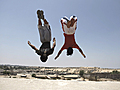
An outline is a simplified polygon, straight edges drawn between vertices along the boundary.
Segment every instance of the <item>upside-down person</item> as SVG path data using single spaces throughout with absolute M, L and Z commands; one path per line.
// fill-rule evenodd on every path
M 74 35 L 77 27 L 77 17 L 76 16 L 72 16 L 71 15 L 70 20 L 66 17 L 63 17 L 61 20 L 62 27 L 64 34 L 65 40 L 64 44 L 60 50 L 59 51 L 56 57 L 55 58 L 56 60 L 64 49 L 67 49 L 67 55 L 72 55 L 73 53 L 73 48 L 77 48 L 81 54 L 82 54 L 85 59 L 86 57 L 82 50 L 76 43 Z
M 31 41 L 28 41 L 28 45 L 33 49 L 35 50 L 37 54 L 41 56 L 40 58 L 42 62 L 46 62 L 48 58 L 48 56 L 52 54 L 56 45 L 56 41 L 54 37 L 53 40 L 53 44 L 52 49 L 50 44 L 51 38 L 51 29 L 49 24 L 45 18 L 44 19 L 43 11 L 42 10 L 38 10 L 37 12 L 38 18 L 38 28 L 40 36 L 40 40 L 42 44 L 40 47 L 40 49 L 38 49 L 33 45 L 29 42 Z M 42 27 L 42 24 L 41 19 L 42 21 L 43 20 L 44 24 Z

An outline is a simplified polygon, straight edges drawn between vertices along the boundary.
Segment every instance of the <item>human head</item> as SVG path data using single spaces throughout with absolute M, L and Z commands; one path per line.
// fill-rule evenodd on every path
M 67 50 L 67 55 L 72 55 L 73 54 L 73 50 L 72 47 L 69 47 Z
M 47 54 L 42 54 L 40 58 L 42 62 L 46 62 L 48 58 Z

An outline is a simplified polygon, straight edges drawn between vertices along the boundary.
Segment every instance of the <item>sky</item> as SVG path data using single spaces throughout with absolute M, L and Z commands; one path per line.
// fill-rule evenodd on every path
M 112 68 L 120 68 L 120 0 L 0 0 L 0 64 L 22 65 L 33 66 L 58 67 L 91 67 Z M 38 48 L 41 46 L 40 38 L 37 26 L 38 20 L 36 13 L 38 9 L 44 11 L 45 17 L 48 20 L 51 27 L 52 33 L 52 38 L 55 37 L 56 39 L 56 46 L 53 54 L 49 56 L 49 57 L 46 63 L 41 62 L 40 57 L 36 54 L 34 50 L 29 47 L 27 43 L 28 39 L 34 45 Z M 57 60 L 54 59 L 60 49 L 64 43 L 64 39 L 63 32 L 61 26 L 60 20 L 63 16 L 67 16 L 68 18 L 72 15 L 76 15 L 78 19 L 77 24 L 77 29 L 75 33 L 75 38 L 77 43 L 81 48 L 87 57 L 88 58 L 83 58 L 83 57 L 76 48 L 75 50 L 74 48 L 74 52 L 72 56 L 67 56 L 66 54 L 66 50 L 64 50 Z M 51 40 L 51 46 L 53 42 Z

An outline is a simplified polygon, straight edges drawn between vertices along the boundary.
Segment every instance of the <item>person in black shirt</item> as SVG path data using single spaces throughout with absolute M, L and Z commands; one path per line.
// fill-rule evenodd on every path
M 42 62 L 46 62 L 48 58 L 48 56 L 52 54 L 56 45 L 56 41 L 54 37 L 53 40 L 53 44 L 52 49 L 50 44 L 51 38 L 51 29 L 49 24 L 46 19 L 45 20 L 43 13 L 45 13 L 41 10 L 39 10 L 37 11 L 38 19 L 38 28 L 40 36 L 40 41 L 42 42 L 42 46 L 41 44 L 40 49 L 38 49 L 33 45 L 29 42 L 31 41 L 28 41 L 28 45 L 33 49 L 35 50 L 37 54 L 41 56 L 40 58 Z M 43 26 L 41 20 L 43 20 L 44 24 Z

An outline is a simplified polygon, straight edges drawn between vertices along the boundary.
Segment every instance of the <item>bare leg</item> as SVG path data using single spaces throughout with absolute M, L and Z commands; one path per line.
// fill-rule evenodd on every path
M 73 27 L 73 26 L 76 21 L 75 19 L 74 21 L 73 17 L 71 20 L 67 22 L 67 26 L 68 28 Z
M 28 45 L 31 46 L 32 49 L 37 50 L 38 50 L 35 46 L 30 43 L 30 41 L 28 41 Z
M 76 21 L 72 18 L 71 21 L 71 25 L 69 26 L 73 27 L 73 26 Z
M 71 24 L 71 21 L 68 21 L 67 24 L 67 28 L 70 28 Z
M 45 24 L 49 24 L 46 19 L 43 19 L 44 23 Z

